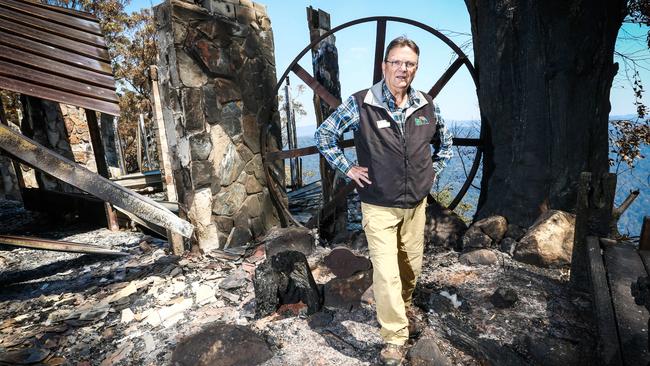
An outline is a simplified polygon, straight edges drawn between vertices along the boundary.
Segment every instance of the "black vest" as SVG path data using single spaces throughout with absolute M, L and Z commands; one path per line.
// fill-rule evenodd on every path
M 411 114 L 405 121 L 403 135 L 387 110 L 381 107 L 364 103 L 368 89 L 353 94 L 360 110 L 359 128 L 353 133 L 359 166 L 367 167 L 370 180 L 372 184 L 357 188 L 361 201 L 366 203 L 388 207 L 413 208 L 429 194 L 434 180 L 434 172 L 432 162 L 431 143 L 436 131 L 436 119 L 431 98 L 423 93 L 428 103 Z

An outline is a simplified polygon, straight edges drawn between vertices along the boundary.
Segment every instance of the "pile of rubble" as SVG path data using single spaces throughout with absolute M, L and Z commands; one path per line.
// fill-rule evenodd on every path
M 169 255 L 166 242 L 137 232 L 113 232 L 101 229 L 79 234 L 58 233 L 57 237 L 67 241 L 91 243 L 128 252 L 128 257 L 103 257 L 22 249 L 0 251 L 0 364 L 89 365 L 206 365 L 210 364 L 231 365 L 369 365 L 378 363 L 378 353 L 382 346 L 374 311 L 372 288 L 367 289 L 368 269 L 361 258 L 367 256 L 362 232 L 346 245 L 355 249 L 316 246 L 308 232 L 294 229 L 275 230 L 263 243 L 208 253 L 202 256 L 188 255 L 181 257 Z M 568 270 L 560 268 L 542 268 L 514 260 L 509 251 L 498 250 L 504 245 L 492 241 L 489 246 L 459 252 L 443 246 L 428 248 L 421 280 L 416 291 L 416 302 L 427 325 L 421 337 L 409 344 L 408 365 L 448 364 L 461 365 L 497 364 L 502 365 L 531 364 L 560 365 L 589 364 L 592 360 L 595 341 L 587 295 L 568 291 Z M 256 314 L 258 306 L 254 284 L 255 272 L 274 256 L 287 250 L 304 253 L 309 270 L 323 299 L 322 309 L 312 314 L 305 303 L 282 304 L 269 315 Z M 488 251 L 497 259 L 494 263 L 464 260 L 463 256 L 478 249 Z M 356 258 L 359 262 L 340 267 L 341 258 Z M 360 270 L 343 273 L 346 267 Z M 342 255 L 342 250 L 358 256 Z

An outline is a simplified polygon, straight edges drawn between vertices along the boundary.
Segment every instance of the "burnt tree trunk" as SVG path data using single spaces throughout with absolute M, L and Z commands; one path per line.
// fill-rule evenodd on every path
M 599 178 L 608 171 L 608 123 L 610 88 L 618 67 L 613 61 L 615 40 L 626 11 L 626 0 L 557 0 L 545 1 L 465 0 L 471 19 L 475 58 L 479 81 L 478 97 L 483 121 L 487 124 L 483 136 L 486 142 L 480 195 L 476 219 L 495 214 L 506 216 L 511 223 L 528 226 L 543 212 L 550 208 L 568 211 L 574 210 L 580 173 L 586 171 Z

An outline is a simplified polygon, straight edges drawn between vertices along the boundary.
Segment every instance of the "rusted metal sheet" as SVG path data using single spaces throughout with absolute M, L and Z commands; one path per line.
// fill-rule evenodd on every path
M 73 242 L 51 240 L 36 238 L 20 236 L 0 235 L 0 244 L 8 245 L 27 248 L 57 251 L 106 255 L 123 256 L 128 256 L 129 254 L 124 252 L 108 249 L 97 245 L 77 243 Z
M 190 236 L 194 227 L 154 201 L 131 191 L 98 175 L 33 141 L 13 131 L 4 125 L 0 125 L 0 147 L 15 158 L 54 177 L 72 185 L 100 199 L 130 212 L 146 220 L 161 226 L 186 237 Z
M 115 83 L 112 76 L 106 75 L 76 67 L 70 67 L 70 65 L 28 52 L 2 45 L 0 45 L 0 61 L 6 61 L 11 60 L 19 62 L 29 68 L 37 71 L 52 72 L 56 74 L 65 74 L 73 79 L 86 81 L 87 85 L 91 86 L 99 86 L 113 91 Z M 112 92 L 108 100 L 114 100 L 115 96 Z M 12 54 L 10 59 L 6 56 Z
M 6 33 L 0 32 L 0 43 L 13 49 L 22 50 L 31 54 L 40 56 L 49 59 L 62 62 L 80 69 L 85 69 L 93 71 L 99 74 L 111 76 L 112 81 L 112 69 L 109 62 L 87 57 L 65 50 L 52 48 L 51 46 L 14 35 Z M 106 87 L 114 87 L 114 82 Z M 16 62 L 22 62 L 20 59 Z M 9 57 L 7 54 L 3 56 Z
M 49 6 L 24 0 L 0 0 L 0 89 L 6 89 L 23 94 L 90 109 L 117 116 L 119 109 L 108 51 L 97 20 L 89 14 L 72 10 Z
M 117 103 L 118 101 L 116 94 L 113 90 L 91 85 L 85 82 L 81 82 L 57 75 L 54 75 L 47 71 L 43 71 L 27 66 L 22 66 L 8 61 L 0 60 L 0 74 L 26 80 L 29 79 L 33 82 L 43 85 L 48 84 L 53 86 L 63 91 L 87 97 L 100 99 L 104 101 Z
M 93 34 L 101 36 L 101 30 L 98 23 L 94 20 L 83 19 L 82 17 L 77 17 L 73 18 L 57 11 L 60 8 L 47 7 L 53 10 L 46 15 L 35 13 L 32 5 L 16 0 L 0 0 L 0 4 L 5 8 L 28 14 L 30 14 L 35 17 L 66 25 L 72 28 L 84 31 Z

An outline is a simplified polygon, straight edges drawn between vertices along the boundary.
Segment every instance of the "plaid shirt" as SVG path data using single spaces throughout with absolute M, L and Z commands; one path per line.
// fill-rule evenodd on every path
M 356 164 L 348 160 L 337 143 L 346 131 L 355 131 L 359 128 L 360 112 L 358 104 L 352 95 L 350 96 L 320 125 L 315 134 L 316 146 L 332 167 L 339 170 L 345 175 Z M 437 133 L 440 138 L 440 146 L 436 146 L 434 152 L 433 165 L 436 176 L 445 168 L 448 161 L 453 155 L 452 144 L 453 137 L 447 129 L 441 116 L 438 106 L 434 103 L 434 110 L 437 122 Z M 383 80 L 382 87 L 384 101 L 388 107 L 392 117 L 402 133 L 405 120 L 405 111 L 409 106 L 418 107 L 421 102 L 413 88 L 409 88 L 407 104 L 403 108 L 399 108 L 394 97 Z

